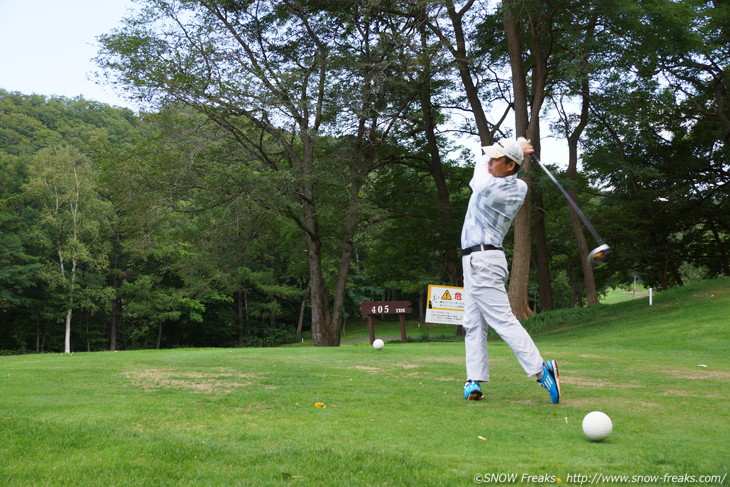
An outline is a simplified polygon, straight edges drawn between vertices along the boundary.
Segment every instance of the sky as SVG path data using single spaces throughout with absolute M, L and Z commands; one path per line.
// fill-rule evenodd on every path
M 92 60 L 98 53 L 99 47 L 96 38 L 121 25 L 121 19 L 128 15 L 135 6 L 134 0 L 0 0 L 0 89 L 25 95 L 36 94 L 48 96 L 56 95 L 71 98 L 81 96 L 86 99 L 128 108 L 138 112 L 140 107 L 116 93 L 111 86 L 97 84 L 93 79 L 93 72 L 99 69 Z M 543 162 L 563 164 L 567 161 L 567 150 L 564 144 L 544 135 L 542 157 Z M 477 137 L 460 140 L 475 156 L 481 154 Z M 548 134 L 547 127 L 542 132 Z
M 98 85 L 90 74 L 99 69 L 92 60 L 96 55 L 99 48 L 96 38 L 121 25 L 121 20 L 134 6 L 133 0 L 0 0 L 0 88 L 12 92 L 19 92 L 25 95 L 36 94 L 48 96 L 55 95 L 73 98 L 81 95 L 86 99 L 138 110 L 135 104 L 114 93 L 112 87 Z

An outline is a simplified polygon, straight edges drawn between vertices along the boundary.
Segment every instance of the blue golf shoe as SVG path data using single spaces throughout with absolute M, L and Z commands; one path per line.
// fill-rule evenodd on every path
M 543 377 L 537 381 L 539 384 L 549 392 L 551 400 L 553 404 L 558 404 L 560 400 L 561 394 L 560 382 L 558 365 L 556 361 L 552 360 L 553 361 L 547 361 L 543 363 Z
M 468 400 L 478 400 L 482 398 L 483 394 L 480 386 L 477 381 L 467 380 L 464 386 L 464 398 Z

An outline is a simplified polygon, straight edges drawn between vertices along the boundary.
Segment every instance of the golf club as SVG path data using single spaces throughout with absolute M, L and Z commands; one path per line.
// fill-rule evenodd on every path
M 532 156 L 533 159 L 549 177 L 552 181 L 560 190 L 564 196 L 586 226 L 595 239 L 599 246 L 593 249 L 588 256 L 588 261 L 591 266 L 596 267 L 601 267 L 607 263 L 612 253 L 611 249 L 601 237 L 575 202 L 547 168 L 541 162 L 533 153 Z

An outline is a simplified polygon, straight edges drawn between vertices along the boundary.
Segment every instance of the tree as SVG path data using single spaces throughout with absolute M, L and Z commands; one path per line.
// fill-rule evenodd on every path
M 500 128 L 507 114 L 512 110 L 515 118 L 515 134 L 532 140 L 539 155 L 540 115 L 550 82 L 548 61 L 555 46 L 554 39 L 558 30 L 554 25 L 556 14 L 569 8 L 564 2 L 530 1 L 505 1 L 495 12 L 487 3 L 469 0 L 458 6 L 452 0 L 444 3 L 446 21 L 440 18 L 441 9 L 435 4 L 429 25 L 452 55 L 473 114 L 482 144 L 491 144 L 497 132 L 505 132 Z M 523 208 L 517 215 L 514 225 L 515 250 L 512 265 L 509 289 L 510 301 L 516 316 L 526 318 L 531 314 L 528 291 L 532 243 L 531 234 L 531 215 L 534 205 L 540 206 L 539 193 L 534 200 L 529 188 Z M 543 219 L 539 218 L 534 222 L 537 227 L 538 273 L 545 303 L 550 302 L 550 281 Z M 495 111 L 499 103 L 505 106 L 504 114 L 496 123 L 488 124 L 480 96 L 493 93 L 491 111 Z M 531 161 L 527 159 L 521 172 L 530 186 Z M 509 81 L 501 78 L 498 73 L 509 77 Z
M 567 186 L 567 192 L 574 201 L 578 201 L 575 185 L 579 158 L 579 143 L 590 118 L 591 85 L 605 67 L 599 59 L 606 55 L 598 46 L 605 48 L 610 46 L 609 42 L 601 42 L 596 39 L 596 32 L 599 16 L 593 5 L 587 4 L 580 12 L 573 21 L 567 23 L 574 29 L 566 29 L 566 49 L 560 53 L 561 60 L 557 69 L 559 79 L 552 97 L 552 102 L 560 122 L 555 124 L 568 143 L 568 165 L 567 176 L 572 184 Z M 577 245 L 585 292 L 588 304 L 597 304 L 599 301 L 593 269 L 588 261 L 589 249 L 581 220 L 572 205 L 567 204 L 571 226 Z M 568 107 L 574 99 L 578 103 L 578 114 L 571 114 Z
M 17 202 L 17 195 L 20 191 L 19 184 L 19 163 L 18 158 L 6 155 L 0 150 L 0 312 L 17 307 L 23 303 L 25 291 L 34 285 L 41 264 L 28 250 L 28 243 L 25 237 L 25 222 L 14 210 L 13 204 Z
M 473 114 L 479 138 L 482 146 L 491 145 L 504 117 L 496 123 L 490 123 L 482 103 L 480 90 L 485 88 L 479 84 L 482 79 L 481 53 L 490 48 L 484 45 L 470 49 L 470 35 L 474 37 L 474 31 L 468 27 L 477 24 L 477 20 L 485 14 L 484 10 L 475 8 L 475 4 L 480 7 L 475 0 L 468 0 L 460 7 L 452 0 L 446 0 L 442 7 L 437 2 L 428 22 L 429 27 L 440 40 L 451 55 L 460 78 L 468 104 Z M 446 9 L 447 23 L 442 20 L 442 8 Z M 495 80 L 497 85 L 501 85 L 500 80 Z M 506 109 L 504 115 L 506 116 L 510 109 Z
M 551 53 L 553 28 L 552 23 L 555 8 L 559 10 L 562 6 L 554 7 L 547 2 L 539 1 L 534 4 L 528 2 L 519 5 L 513 0 L 508 0 L 503 3 L 505 37 L 512 75 L 515 117 L 515 132 L 534 142 L 536 153 L 539 154 L 540 127 L 540 113 L 545 99 L 548 80 L 548 59 Z M 515 219 L 515 240 L 510 282 L 508 292 L 513 311 L 519 319 L 525 319 L 531 315 L 528 299 L 528 289 L 531 247 L 530 217 L 532 208 L 531 184 L 528 176 L 528 191 L 523 205 Z M 531 63 L 531 85 L 529 91 L 525 58 L 524 43 L 528 43 Z M 526 160 L 522 170 L 529 175 L 532 170 L 532 160 Z M 520 26 L 522 17 L 526 17 L 525 26 Z M 526 9 L 522 15 L 519 7 Z M 545 245 L 542 240 L 537 245 Z
M 285 0 L 225 4 L 209 1 L 179 3 L 160 0 L 150 0 L 136 18 L 128 21 L 125 28 L 102 38 L 101 64 L 119 76 L 119 83 L 147 99 L 190 106 L 224 129 L 238 142 L 246 163 L 253 170 L 285 179 L 280 207 L 271 209 L 287 215 L 299 226 L 307 243 L 313 336 L 316 345 L 339 345 L 343 302 L 358 221 L 359 193 L 366 176 L 378 165 L 378 152 L 391 133 L 395 118 L 411 101 L 391 97 L 390 65 L 394 54 L 383 31 L 388 26 L 359 2 L 324 10 L 315 3 Z M 333 287 L 329 287 L 324 262 L 324 236 L 333 229 L 322 229 L 323 191 L 339 195 L 338 264 Z M 327 131 L 342 137 L 336 146 L 321 146 Z M 319 150 L 333 150 L 323 165 Z M 318 175 L 329 173 L 328 187 Z M 337 160 L 336 167 L 324 167 Z
M 38 221 L 32 233 L 37 243 L 45 252 L 45 267 L 41 274 L 44 279 L 59 290 L 61 303 L 65 311 L 64 353 L 71 353 L 71 330 L 73 310 L 89 305 L 83 299 L 85 293 L 91 292 L 92 280 L 83 278 L 97 272 L 102 272 L 107 268 L 108 242 L 104 233 L 110 214 L 110 205 L 99 198 L 89 162 L 77 149 L 67 146 L 42 149 L 36 154 L 29 169 L 29 179 L 23 188 L 27 196 L 39 209 Z
M 587 128 L 585 165 L 612 193 L 612 201 L 631 217 L 631 237 L 618 238 L 627 245 L 620 253 L 629 257 L 621 263 L 644 272 L 644 281 L 663 287 L 682 283 L 681 264 L 686 258 L 700 265 L 712 263 L 715 273 L 721 269 L 728 240 L 725 232 L 728 177 L 728 146 L 725 120 L 730 113 L 726 104 L 728 47 L 726 23 L 728 14 L 726 2 L 626 2 L 618 0 L 602 12 L 602 32 L 609 36 L 613 50 L 610 54 L 611 69 L 607 69 L 600 85 L 594 88 L 590 103 L 592 119 Z M 698 234 L 704 234 L 711 246 L 689 246 Z M 628 230 L 616 229 L 616 236 Z
M 205 306 L 197 300 L 189 298 L 182 289 L 162 285 L 160 278 L 145 275 L 134 281 L 128 281 L 123 284 L 120 291 L 126 300 L 126 312 L 131 320 L 137 321 L 132 333 L 135 341 L 146 347 L 153 346 L 157 349 L 161 348 L 164 324 L 185 318 L 197 323 L 201 322 Z

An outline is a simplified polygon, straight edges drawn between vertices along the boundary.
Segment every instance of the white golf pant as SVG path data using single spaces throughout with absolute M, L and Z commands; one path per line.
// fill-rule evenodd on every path
M 495 250 L 486 250 L 472 253 L 463 257 L 465 306 L 463 321 L 465 332 L 466 370 L 468 380 L 489 381 L 489 368 L 487 334 L 489 327 L 493 328 L 505 343 L 509 345 L 528 376 L 538 374 L 542 369 L 543 360 L 533 340 L 512 312 L 505 286 L 508 275 L 507 262 L 503 251 Z

